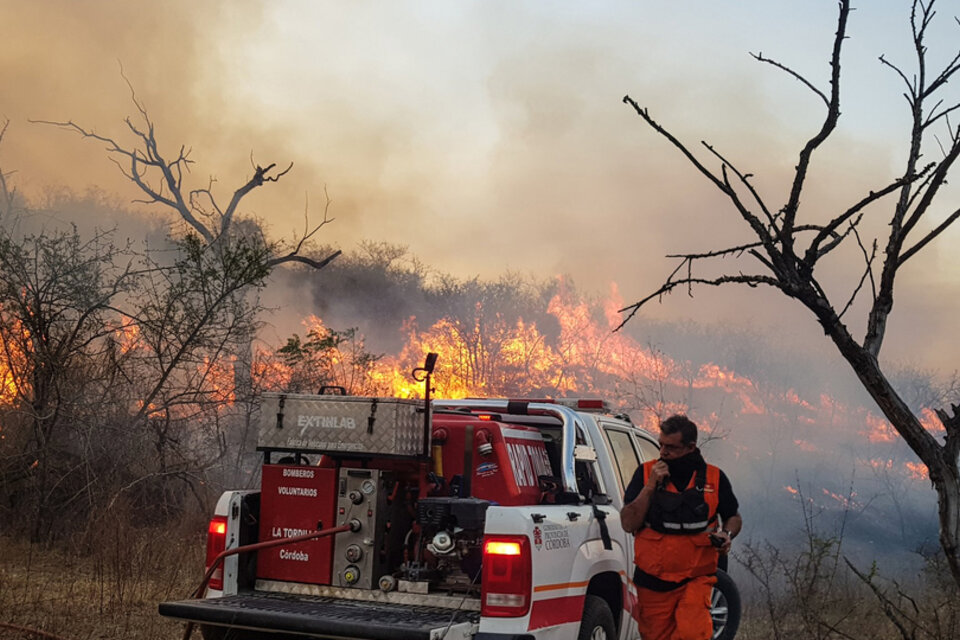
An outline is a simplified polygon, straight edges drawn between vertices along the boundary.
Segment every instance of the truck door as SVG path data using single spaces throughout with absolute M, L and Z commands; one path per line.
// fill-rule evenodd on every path
M 641 463 L 647 459 L 659 457 L 659 448 L 651 441 L 637 435 L 635 430 L 608 423 L 601 423 L 602 429 L 610 451 L 618 488 L 611 487 L 611 496 L 614 505 L 622 509 L 624 492 Z M 621 638 L 634 638 L 637 634 L 636 623 L 631 614 L 636 600 L 636 589 L 633 583 L 633 535 L 625 533 L 625 545 L 629 561 L 624 575 L 626 599 L 621 626 Z

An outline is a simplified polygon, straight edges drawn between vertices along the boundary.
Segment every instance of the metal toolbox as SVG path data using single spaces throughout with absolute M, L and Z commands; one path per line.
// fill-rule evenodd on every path
M 423 401 L 388 398 L 270 393 L 263 393 L 258 448 L 262 450 L 267 449 L 370 456 L 425 457 L 429 454 L 429 430 L 426 426 Z

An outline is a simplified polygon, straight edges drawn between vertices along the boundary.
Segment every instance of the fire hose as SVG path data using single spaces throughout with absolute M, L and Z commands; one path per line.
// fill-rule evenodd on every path
M 191 598 L 198 599 L 203 597 L 210 579 L 225 558 L 235 554 L 259 550 L 287 544 L 291 544 L 337 534 L 342 532 L 359 530 L 359 521 L 353 521 L 352 523 L 285 538 L 281 538 L 240 546 L 222 551 L 214 559 L 197 589 L 193 594 Z M 188 621 L 181 640 L 188 640 L 193 631 L 194 621 Z

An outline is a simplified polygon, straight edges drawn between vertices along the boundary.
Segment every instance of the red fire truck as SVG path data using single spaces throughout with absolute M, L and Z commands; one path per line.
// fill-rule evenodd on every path
M 639 637 L 633 617 L 632 537 L 619 526 L 623 491 L 639 464 L 660 454 L 655 437 L 620 416 L 611 416 L 602 400 L 505 399 L 416 401 L 400 399 L 319 395 L 265 394 L 258 448 L 264 453 L 260 491 L 230 491 L 222 495 L 210 524 L 207 550 L 209 580 L 193 599 L 160 604 L 160 614 L 198 624 L 207 640 L 290 635 L 349 639 L 504 640 L 561 638 L 624 639 Z M 732 639 L 739 621 L 739 595 L 729 577 L 721 570 L 713 602 L 715 638 Z

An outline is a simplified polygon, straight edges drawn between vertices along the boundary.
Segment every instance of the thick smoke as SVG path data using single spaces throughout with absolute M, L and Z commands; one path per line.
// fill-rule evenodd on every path
M 132 140 L 122 119 L 137 115 L 120 68 L 155 121 L 162 148 L 175 155 L 181 144 L 192 149 L 194 186 L 212 185 L 226 196 L 249 176 L 252 163 L 295 162 L 292 174 L 250 196 L 245 208 L 280 238 L 302 229 L 304 209 L 321 217 L 327 192 L 334 222 L 321 240 L 350 250 L 362 240 L 383 240 L 408 246 L 429 268 L 464 279 L 479 275 L 489 282 L 510 269 L 540 280 L 564 272 L 587 290 L 598 291 L 617 280 L 627 301 L 647 295 L 674 266 L 664 254 L 703 250 L 750 239 L 747 231 L 711 185 L 620 101 L 627 92 L 706 159 L 705 139 L 755 178 L 773 207 L 782 205 L 797 153 L 824 117 L 818 99 L 791 80 L 751 60 L 746 50 L 770 52 L 823 85 L 835 8 L 829 3 L 803 3 L 789 20 L 776 3 L 663 5 L 625 2 L 606 12 L 575 3 L 551 3 L 548 10 L 500 3 L 401 5 L 350 3 L 176 2 L 156 3 L 77 2 L 20 3 L 4 0 L 5 45 L 0 55 L 0 114 L 12 120 L 0 160 L 32 202 L 52 212 L 64 209 L 58 189 L 92 193 L 89 206 L 69 205 L 83 226 L 120 226 L 119 234 L 137 238 L 137 220 L 117 205 L 140 196 L 112 163 L 101 145 L 27 119 L 72 120 L 126 144 Z M 676 360 L 720 364 L 784 394 L 792 388 L 814 403 L 825 380 L 851 390 L 855 383 L 808 313 L 775 292 L 727 288 L 675 295 L 645 311 L 630 327 L 639 343 L 654 342 Z M 871 7 L 855 13 L 843 126 L 818 156 L 802 208 L 821 222 L 898 174 L 903 118 L 900 90 L 887 74 L 877 75 L 876 56 L 887 50 L 905 62 L 906 16 Z M 773 419 L 745 418 L 716 449 L 724 461 L 737 465 L 739 445 L 768 458 L 746 462 L 750 495 L 790 497 L 783 487 L 807 476 L 831 477 L 829 491 L 842 496 L 848 483 L 868 483 L 867 471 L 852 472 L 861 453 L 847 428 L 810 433 L 800 414 Z M 381 296 L 354 295 L 322 273 L 315 282 L 277 277 L 263 299 L 273 308 L 271 345 L 300 328 L 300 320 L 313 312 L 342 327 L 360 325 L 378 349 L 396 348 L 399 328 L 409 314 L 428 320 L 443 313 L 417 283 L 382 283 Z M 956 366 L 955 327 L 960 283 L 952 253 L 957 234 L 943 237 L 905 271 L 882 357 L 948 372 Z M 842 307 L 859 279 L 863 258 L 854 250 L 838 256 L 822 280 Z M 905 522 L 908 495 L 874 520 Z M 696 410 L 708 415 L 731 401 L 707 393 Z M 888 203 L 864 222 L 882 240 Z M 897 536 L 909 547 L 924 536 L 884 527 L 883 543 Z M 855 305 L 847 322 L 856 335 L 864 330 Z M 726 270 L 755 269 L 747 260 L 719 264 Z M 880 24 L 898 24 L 901 30 L 880 37 Z M 866 403 L 851 391 L 846 404 Z M 775 521 L 753 512 L 752 522 Z M 768 336 L 758 350 L 754 335 Z
M 620 99 L 627 92 L 706 159 L 710 156 L 698 143 L 705 139 L 755 178 L 773 208 L 783 204 L 797 152 L 824 117 L 818 98 L 784 74 L 750 59 L 746 51 L 766 51 L 822 85 L 836 10 L 832 5 L 795 7 L 790 21 L 766 2 L 722 10 L 710 3 L 652 8 L 623 2 L 612 13 L 569 4 L 541 8 L 489 3 L 408 7 L 333 3 L 267 3 L 247 2 L 122 6 L 109 2 L 5 3 L 6 46 L 0 58 L 1 112 L 13 122 L 2 150 L 5 169 L 19 169 L 21 190 L 36 195 L 51 187 L 85 191 L 93 186 L 126 200 L 139 196 L 97 144 L 26 119 L 72 120 L 122 141 L 131 141 L 122 118 L 137 115 L 119 66 L 154 119 L 162 148 L 174 155 L 182 143 L 192 149 L 194 186 L 213 185 L 225 197 L 248 176 L 254 163 L 295 162 L 292 174 L 249 198 L 245 211 L 262 219 L 278 238 L 302 229 L 304 209 L 317 219 L 329 193 L 334 224 L 322 239 L 348 248 L 368 238 L 405 244 L 425 260 L 461 277 L 494 277 L 508 268 L 540 277 L 569 272 L 583 285 L 599 290 L 618 280 L 628 301 L 646 295 L 674 267 L 664 254 L 704 250 L 749 239 L 749 232 L 719 194 L 668 142 L 644 125 Z M 826 219 L 898 174 L 904 109 L 895 77 L 877 68 L 876 56 L 885 51 L 906 65 L 906 15 L 875 7 L 857 14 L 847 52 L 844 118 L 834 140 L 819 153 L 802 207 L 816 220 Z M 909 269 L 910 293 L 897 300 L 910 320 L 892 320 L 889 355 L 950 369 L 956 356 L 927 338 L 950 332 L 941 319 L 955 315 L 958 283 L 943 238 Z M 726 289 L 648 309 L 646 316 L 666 320 L 707 315 L 737 324 L 754 323 L 818 341 L 818 332 L 801 310 L 774 294 Z M 857 284 L 863 258 L 855 250 L 837 259 L 846 277 L 822 276 L 841 306 Z M 749 258 L 719 265 L 726 270 L 756 270 Z M 885 206 L 877 209 L 874 231 L 883 239 Z M 744 24 L 768 24 L 743 38 Z

